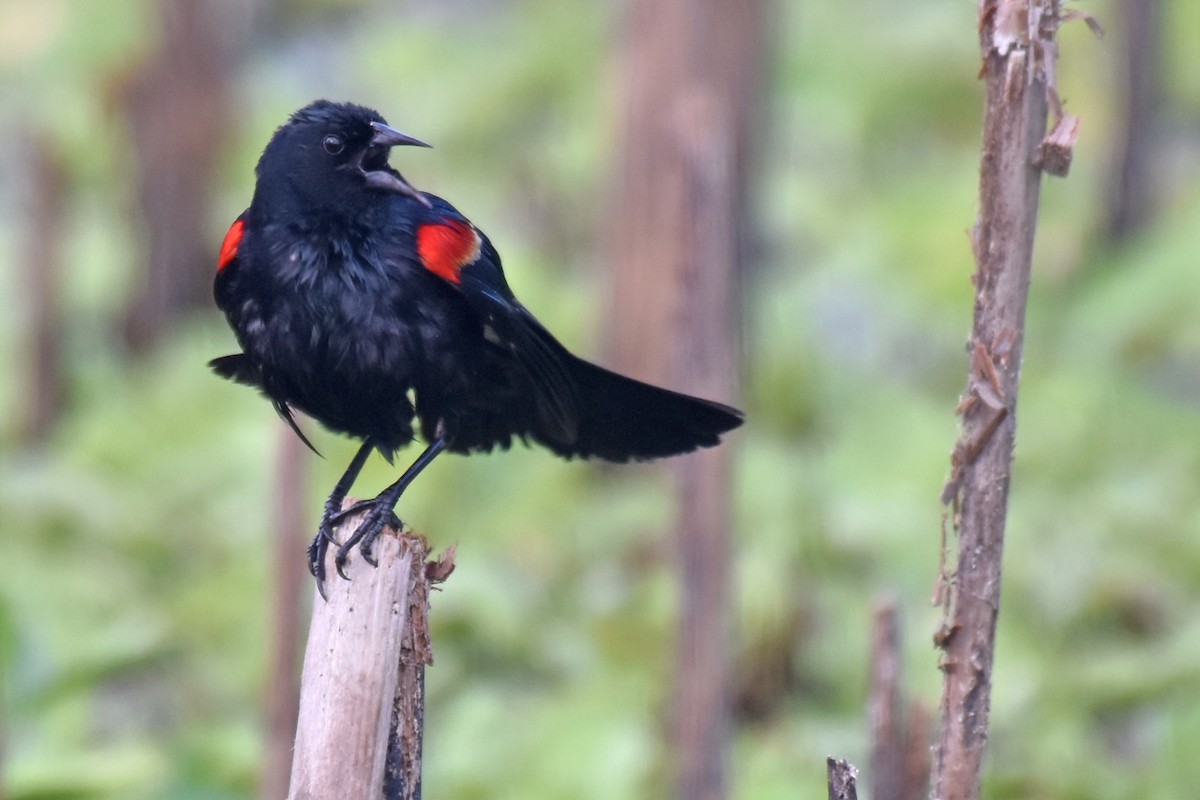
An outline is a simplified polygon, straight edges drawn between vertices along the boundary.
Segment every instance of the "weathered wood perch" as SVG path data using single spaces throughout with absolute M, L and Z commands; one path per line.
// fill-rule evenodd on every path
M 327 602 L 315 597 L 303 669 L 298 719 L 288 800 L 378 800 L 419 800 L 421 793 L 421 754 L 424 702 L 424 666 L 433 662 L 428 625 L 428 599 L 431 586 L 444 580 L 453 569 L 453 548 L 436 562 L 428 562 L 429 549 L 425 540 L 409 531 L 387 530 L 377 539 L 374 552 L 379 567 L 370 567 L 356 550 L 346 569 L 351 580 L 340 580 L 332 564 L 334 547 L 328 555 Z M 351 520 L 338 531 L 342 537 L 349 536 L 358 520 Z

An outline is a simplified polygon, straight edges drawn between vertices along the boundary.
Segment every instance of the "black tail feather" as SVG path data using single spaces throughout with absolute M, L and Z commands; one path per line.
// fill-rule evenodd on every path
M 488 430 L 458 431 L 452 450 L 488 449 L 496 443 L 507 442 L 512 431 L 530 437 L 559 455 L 570 457 L 594 457 L 617 462 L 661 458 L 719 444 L 720 435 L 742 424 L 743 414 L 735 408 L 663 389 L 609 371 L 575 357 L 513 298 L 499 270 L 499 259 L 492 250 L 490 258 L 477 261 L 462 271 L 462 294 L 485 321 L 513 364 L 523 372 L 521 390 L 513 393 L 503 418 L 518 423 Z
M 618 374 L 577 358 L 564 351 L 581 400 L 578 410 L 578 432 L 574 442 L 566 444 L 534 435 L 546 446 L 558 454 L 566 456 L 594 457 L 616 462 L 648 460 L 690 452 L 698 448 L 718 445 L 721 435 L 743 424 L 743 413 L 732 407 L 653 386 Z

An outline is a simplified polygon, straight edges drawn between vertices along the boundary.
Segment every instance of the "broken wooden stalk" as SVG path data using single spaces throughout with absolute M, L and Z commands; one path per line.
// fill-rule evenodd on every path
M 327 556 L 327 600 L 315 599 L 304 663 L 292 771 L 288 800 L 326 800 L 332 797 L 419 800 L 421 793 L 421 755 L 424 709 L 424 666 L 433 662 L 428 625 L 429 588 L 445 579 L 453 568 L 454 550 L 449 550 L 439 561 L 427 563 L 429 549 L 424 540 L 408 531 L 387 530 L 375 541 L 374 554 L 379 567 L 368 565 L 356 551 L 346 567 L 351 580 L 338 579 L 332 563 L 334 547 Z M 353 519 L 338 532 L 346 538 L 361 519 Z
M 987 742 L 996 624 L 1000 600 L 1001 560 L 1015 438 L 1016 410 L 1030 274 L 1042 172 L 1066 173 L 1079 121 L 1061 114 L 1055 89 L 1056 33 L 1062 17 L 1058 0 L 982 0 L 979 21 L 986 95 L 980 183 L 980 209 L 972 243 L 976 261 L 974 319 L 968 351 L 971 355 L 967 388 L 957 411 L 962 414 L 962 432 L 952 454 L 952 473 L 942 495 L 958 538 L 957 567 L 951 575 L 944 570 L 935 597 L 944 604 L 945 616 L 935 640 L 944 651 L 941 732 L 934 765 L 932 797 L 938 800 L 973 800 L 979 796 L 981 768 Z M 1057 116 L 1054 133 L 1046 138 L 1047 117 L 1052 106 Z

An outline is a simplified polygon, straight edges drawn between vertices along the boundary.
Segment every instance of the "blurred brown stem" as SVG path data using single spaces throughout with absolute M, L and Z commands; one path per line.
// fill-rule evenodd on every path
M 1121 242 L 1145 227 L 1155 211 L 1153 147 L 1163 94 L 1162 0 L 1120 0 L 1122 24 L 1118 27 L 1123 40 L 1122 62 L 1124 83 L 1122 88 L 1119 126 L 1121 134 L 1117 156 L 1113 161 L 1114 173 L 1111 179 L 1110 206 L 1108 210 L 1107 235 L 1110 242 Z
M 661 383 L 675 379 L 676 340 L 668 333 L 683 310 L 677 275 L 667 266 L 677 260 L 681 243 L 676 238 L 678 191 L 664 176 L 664 165 L 679 148 L 675 116 L 682 99 L 702 86 L 724 118 L 731 199 L 730 210 L 735 253 L 726 273 L 740 275 L 748 215 L 746 202 L 760 106 L 760 92 L 768 50 L 767 24 L 768 6 L 765 0 L 746 0 L 734 3 L 708 3 L 701 0 L 631 0 L 626 7 L 618 57 L 621 110 L 615 179 L 607 222 L 608 264 L 612 282 L 606 336 L 610 362 L 616 368 L 641 379 Z
M 302 565 L 308 527 L 304 515 L 307 477 L 307 451 L 297 436 L 287 427 L 280 425 L 276 453 L 276 479 L 275 550 L 272 561 L 275 573 L 270 632 L 273 636 L 271 662 L 267 691 L 266 753 L 260 795 L 265 800 L 274 800 L 285 796 L 289 782 L 299 694 L 299 669 L 301 649 L 303 593 L 308 577 Z
M 731 708 L 729 655 L 731 632 L 730 508 L 731 444 L 689 455 L 678 462 L 680 514 L 675 547 L 683 569 L 674 709 L 677 756 L 676 796 L 690 800 L 717 800 L 728 793 L 726 767 Z M 734 340 L 733 266 L 736 260 L 729 122 L 725 109 L 709 92 L 700 89 L 675 104 L 676 147 L 662 173 L 668 185 L 677 187 L 679 219 L 669 229 L 678 246 L 673 260 L 663 265 L 676 274 L 681 308 L 677 383 L 685 391 L 704 396 L 727 398 L 733 396 Z
M 213 179 L 231 122 L 230 61 L 221 5 L 213 0 L 157 0 L 161 36 L 158 47 L 119 88 L 119 99 L 129 126 L 137 171 L 137 199 L 145 242 L 144 269 L 125 319 L 125 334 L 132 347 L 142 351 L 153 345 L 173 317 L 189 308 L 210 303 L 216 244 L 209 217 Z
M 915 704 L 910 708 L 903 690 L 903 660 L 901 646 L 899 614 L 894 597 L 877 601 L 873 622 L 871 683 L 868 704 L 872 743 L 869 774 L 872 800 L 917 800 L 927 795 L 929 775 L 929 717 L 921 707 Z
M 746 170 L 764 48 L 764 2 L 712 4 L 694 0 L 634 0 L 628 5 L 620 64 L 624 109 L 608 253 L 613 281 L 609 346 L 615 367 L 641 378 L 721 401 L 733 398 L 740 297 L 738 282 Z M 677 467 L 679 512 L 675 549 L 681 568 L 681 603 L 672 717 L 675 795 L 686 800 L 717 800 L 726 796 L 730 703 L 730 500 L 731 453 L 728 445 L 684 458 Z
M 31 301 L 28 390 L 21 437 L 32 444 L 44 440 L 61 415 L 65 400 L 63 353 L 63 326 L 61 300 L 62 247 L 67 188 L 67 174 L 49 138 L 41 136 L 30 136 L 32 158 L 30 171 L 31 207 L 27 253 L 25 260 Z

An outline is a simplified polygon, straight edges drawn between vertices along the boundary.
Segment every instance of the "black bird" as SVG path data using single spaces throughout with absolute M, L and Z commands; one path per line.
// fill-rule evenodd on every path
M 299 409 L 331 430 L 362 439 L 362 445 L 327 500 L 307 561 L 323 595 L 325 553 L 331 541 L 338 545 L 335 562 L 339 574 L 355 544 L 369 563 L 373 540 L 394 517 L 394 508 L 405 487 L 444 450 L 464 454 L 508 447 L 514 437 L 542 445 L 558 455 L 621 462 L 659 458 L 718 444 L 719 435 L 740 425 L 744 415 L 734 408 L 659 388 L 611 372 L 573 356 L 517 301 L 506 282 L 498 253 L 485 235 L 444 199 L 415 189 L 387 162 L 392 146 L 426 144 L 392 129 L 378 113 L 365 107 L 319 100 L 294 113 L 274 134 L 257 164 L 257 186 L 250 207 L 233 223 L 221 247 L 213 293 L 243 350 L 210 363 L 219 375 L 258 388 L 311 449 L 292 416 Z M 341 505 L 373 448 L 387 458 L 414 439 L 416 422 L 428 446 L 399 479 L 375 498 L 343 511 Z M 367 509 L 362 525 L 344 542 L 337 542 L 333 529 L 350 513 Z

